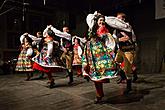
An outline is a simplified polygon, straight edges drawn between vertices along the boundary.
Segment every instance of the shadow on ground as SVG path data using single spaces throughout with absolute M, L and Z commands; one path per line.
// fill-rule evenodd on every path
M 163 88 L 163 86 L 159 85 L 160 86 L 156 85 L 154 86 L 152 86 L 145 89 L 134 88 L 133 91 L 132 91 L 128 94 L 113 95 L 112 96 L 114 97 L 109 97 L 103 101 L 105 102 L 103 103 L 112 104 L 121 104 L 128 103 L 139 102 L 142 98 L 143 100 L 144 96 L 149 95 L 151 90 L 154 90 L 159 88 Z M 117 93 L 117 91 L 114 93 L 110 93 L 113 94 Z M 146 82 L 149 83 L 151 82 Z
M 124 94 L 111 97 L 110 97 L 105 100 L 104 99 L 104 103 L 111 104 L 119 104 L 130 103 L 140 101 L 144 96 L 149 94 L 151 92 L 148 90 L 142 90 L 138 91 L 132 91 L 131 93 L 124 95 Z

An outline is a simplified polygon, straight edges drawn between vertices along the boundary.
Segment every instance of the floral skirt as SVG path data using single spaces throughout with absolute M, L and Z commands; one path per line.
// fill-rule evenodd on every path
M 102 42 L 96 41 L 97 42 L 92 42 L 88 41 L 84 49 L 84 52 L 82 58 L 82 68 L 83 74 L 84 76 L 88 76 L 91 80 L 95 81 L 99 81 L 107 79 L 109 79 L 117 77 L 116 72 L 116 64 L 114 63 L 113 52 L 110 48 L 105 47 Z

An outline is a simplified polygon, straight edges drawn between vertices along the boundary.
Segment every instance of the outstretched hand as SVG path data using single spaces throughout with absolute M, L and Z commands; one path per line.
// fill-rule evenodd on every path
M 51 25 L 47 25 L 47 29 L 48 28 L 54 27 Z

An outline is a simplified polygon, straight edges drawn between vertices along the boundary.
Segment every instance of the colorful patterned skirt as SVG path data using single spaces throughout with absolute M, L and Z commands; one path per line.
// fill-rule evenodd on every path
M 63 62 L 61 61 L 59 55 L 60 57 L 59 52 L 57 54 L 57 51 L 55 55 L 54 53 L 51 57 L 46 58 L 47 52 L 47 48 L 43 48 L 40 53 L 41 54 L 39 54 L 32 58 L 33 62 L 34 62 L 33 67 L 34 70 L 38 70 L 44 72 L 55 72 L 59 70 L 57 69 L 66 69 Z
M 28 72 L 33 71 L 32 66 L 32 62 L 30 58 L 26 56 L 27 51 L 24 49 L 20 52 L 16 66 L 15 71 L 30 71 Z
M 116 64 L 114 63 L 114 59 L 112 55 L 113 53 L 112 49 L 105 46 L 104 46 L 103 42 L 99 41 L 100 40 L 97 40 L 93 41 L 88 41 L 84 49 L 84 52 L 82 58 L 82 68 L 83 74 L 84 76 L 88 76 L 92 81 L 99 81 L 107 79 L 109 79 L 117 77 L 116 74 Z

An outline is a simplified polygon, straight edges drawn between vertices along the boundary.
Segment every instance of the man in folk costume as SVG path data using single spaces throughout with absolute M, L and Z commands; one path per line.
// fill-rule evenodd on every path
M 68 71 L 69 80 L 68 84 L 72 84 L 73 82 L 73 77 L 72 66 L 73 56 L 73 52 L 72 39 L 70 38 L 71 39 L 66 38 L 68 39 L 64 38 L 61 38 L 61 48 L 63 52 L 63 54 L 62 54 L 60 59 L 66 63 L 67 73 Z M 69 33 L 69 27 L 65 26 L 63 28 L 63 32 L 65 33 Z
M 51 25 L 49 26 L 51 30 L 55 33 L 55 35 L 61 38 L 60 41 L 60 45 L 61 49 L 63 52 L 60 58 L 63 63 L 64 65 L 65 63 L 65 70 L 66 68 L 68 73 L 69 79 L 69 80 L 68 84 L 72 84 L 73 82 L 73 76 L 72 69 L 73 51 L 72 43 L 71 34 L 69 34 L 69 28 L 65 26 L 64 28 L 63 26 L 63 32 L 62 32 L 58 30 L 52 26 Z
M 134 63 L 135 59 L 134 61 L 136 55 L 135 53 L 135 49 L 137 45 L 136 42 L 136 37 L 133 32 L 133 30 L 130 31 L 130 32 L 118 29 L 115 29 L 114 34 L 116 36 L 118 44 L 118 49 L 117 54 L 115 60 L 116 62 L 121 63 L 121 68 L 124 72 L 120 71 L 122 72 L 120 74 L 121 78 L 118 83 L 123 82 L 121 81 L 126 80 L 127 84 L 127 87 L 125 91 L 123 92 L 127 94 L 128 93 L 132 90 L 131 84 L 132 80 L 132 76 L 133 77 L 133 81 L 134 83 L 137 79 L 138 78 L 136 73 L 135 72 L 136 69 Z M 123 13 L 118 13 L 117 16 L 118 19 L 122 21 L 125 21 L 126 15 Z

